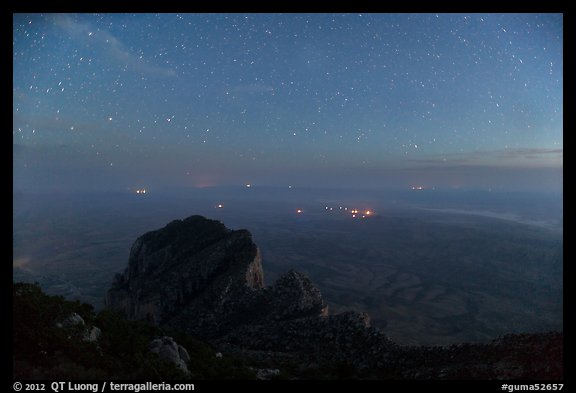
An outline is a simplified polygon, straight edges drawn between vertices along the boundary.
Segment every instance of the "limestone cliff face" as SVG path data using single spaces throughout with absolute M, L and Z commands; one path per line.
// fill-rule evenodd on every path
M 161 326 L 175 328 L 212 342 L 223 348 L 246 350 L 312 353 L 338 361 L 366 356 L 368 347 L 372 352 L 386 352 L 392 344 L 384 335 L 369 327 L 368 315 L 352 312 L 331 316 L 320 292 L 305 274 L 292 270 L 282 275 L 272 287 L 265 287 L 260 253 L 247 230 L 233 231 L 228 229 L 221 223 L 195 215 L 183 220 L 174 221 L 161 229 L 147 233 L 137 239 L 131 250 L 128 266 L 124 272 L 118 275 L 107 295 L 107 306 L 126 315 L 129 319 L 146 320 Z
M 111 289 L 107 292 L 106 303 L 107 307 L 123 314 L 131 319 L 146 320 L 159 325 L 166 325 L 183 318 L 181 313 L 201 315 L 203 323 L 208 323 L 211 315 L 219 314 L 220 318 L 230 313 L 231 304 L 236 304 L 253 292 L 264 288 L 264 282 L 260 254 L 248 231 L 244 230 L 234 231 L 227 229 L 222 223 L 197 216 L 193 216 L 183 220 L 176 220 L 161 229 L 147 233 L 137 239 L 131 249 L 128 266 L 122 274 L 117 275 Z

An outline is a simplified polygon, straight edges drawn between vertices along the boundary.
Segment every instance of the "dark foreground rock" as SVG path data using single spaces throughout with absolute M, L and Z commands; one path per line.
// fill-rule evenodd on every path
M 187 350 L 182 346 L 180 345 L 171 337 L 164 336 L 151 341 L 149 346 L 152 353 L 156 353 L 160 357 L 169 361 L 173 364 L 180 370 L 188 374 L 189 372 L 187 365 L 190 361 L 190 357 Z

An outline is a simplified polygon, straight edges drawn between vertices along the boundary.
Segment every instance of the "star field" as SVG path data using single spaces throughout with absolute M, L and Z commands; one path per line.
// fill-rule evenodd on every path
M 195 186 L 243 184 L 404 187 L 414 183 L 439 186 L 503 187 L 514 177 L 517 187 L 530 186 L 560 187 L 563 150 L 563 20 L 559 14 L 44 14 L 13 16 L 13 118 L 14 185 L 26 188 L 87 188 L 124 189 L 132 187 Z

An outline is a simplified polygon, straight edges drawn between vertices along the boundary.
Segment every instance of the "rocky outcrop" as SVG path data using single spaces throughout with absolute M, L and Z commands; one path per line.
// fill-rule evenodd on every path
M 87 326 L 83 318 L 77 313 L 73 312 L 65 319 L 61 322 L 57 323 L 56 325 L 61 328 L 68 328 L 72 327 L 76 329 L 79 336 L 83 341 L 92 342 L 96 342 L 100 339 L 101 331 L 97 326 Z
M 83 318 L 78 314 L 74 312 L 73 312 L 65 319 L 60 323 L 58 325 L 62 327 L 78 326 L 84 326 L 85 322 Z
M 276 377 L 280 374 L 280 370 L 278 369 L 254 369 L 252 370 L 256 372 L 256 378 L 259 380 L 268 380 L 272 379 Z
M 254 293 L 264 287 L 264 282 L 260 254 L 248 231 L 244 230 L 233 231 L 226 228 L 222 223 L 197 216 L 193 216 L 183 220 L 176 220 L 159 230 L 149 232 L 137 239 L 131 249 L 128 266 L 124 272 L 116 276 L 112 288 L 108 291 L 106 301 L 107 307 L 126 315 L 129 319 L 146 320 L 161 326 L 176 326 L 204 337 L 216 335 L 239 317 Z
M 327 307 L 324 303 L 321 293 L 313 284 L 311 280 L 304 274 L 293 270 L 290 270 L 278 279 L 269 294 L 269 301 L 272 305 L 270 317 L 280 320 L 299 318 L 310 316 L 327 315 Z
M 189 373 L 188 364 L 190 361 L 190 357 L 186 349 L 182 346 L 176 343 L 172 337 L 165 336 L 152 340 L 149 346 L 152 353 L 156 353 L 161 358 L 167 360 L 175 365 L 180 370 L 188 374 Z

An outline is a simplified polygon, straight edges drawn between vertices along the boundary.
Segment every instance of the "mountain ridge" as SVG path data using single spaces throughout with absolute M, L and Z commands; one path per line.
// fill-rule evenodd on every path
M 521 340 L 517 352 L 504 341 L 481 345 L 466 344 L 447 347 L 403 347 L 393 342 L 381 330 L 371 327 L 369 314 L 351 311 L 331 316 L 320 292 L 305 274 L 291 270 L 280 277 L 273 286 L 265 287 L 260 253 L 247 230 L 229 230 L 222 223 L 199 216 L 192 216 L 182 220 L 175 220 L 159 230 L 148 232 L 137 239 L 131 251 L 128 266 L 123 273 L 117 276 L 106 298 L 107 308 L 124 314 L 128 319 L 145 320 L 163 328 L 178 329 L 210 343 L 223 351 L 240 354 L 261 361 L 283 362 L 283 359 L 298 359 L 311 367 L 318 364 L 344 364 L 360 369 L 407 369 L 398 373 L 403 378 L 475 378 L 483 376 L 498 378 L 508 375 L 516 377 L 532 373 L 545 377 L 561 375 L 562 352 L 557 347 L 563 336 L 531 336 L 540 338 L 555 350 L 549 352 L 550 367 L 540 367 L 537 360 L 525 358 L 523 351 L 539 344 L 532 338 L 526 338 L 527 342 Z M 486 366 L 472 360 L 472 356 L 491 359 Z M 503 361 L 490 352 L 505 356 Z M 466 359 L 460 365 L 454 359 Z

